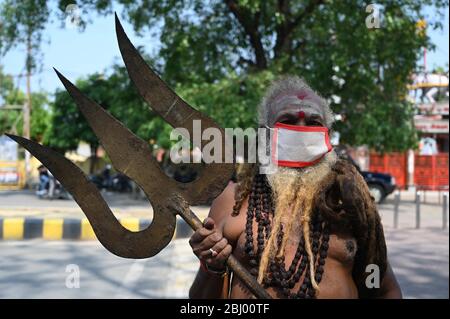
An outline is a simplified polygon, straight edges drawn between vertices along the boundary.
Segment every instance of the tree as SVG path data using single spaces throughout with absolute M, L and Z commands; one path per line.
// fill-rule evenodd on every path
M 6 132 L 14 134 L 23 135 L 23 108 L 26 98 L 25 93 L 14 85 L 13 77 L 11 75 L 3 73 L 1 65 L 0 68 L 0 135 Z M 47 130 L 49 117 L 48 104 L 48 95 L 44 92 L 35 92 L 31 94 L 31 100 L 34 107 L 33 111 L 34 115 L 31 119 L 31 138 L 38 141 L 41 141 L 45 131 Z M 14 109 L 8 108 L 11 106 L 15 107 Z
M 370 13 L 366 11 L 367 1 L 342 0 L 276 1 L 250 0 L 194 0 L 188 1 L 166 0 L 142 0 L 138 1 L 120 0 L 88 0 L 79 3 L 82 14 L 81 26 L 88 22 L 90 11 L 105 14 L 112 13 L 113 4 L 120 4 L 123 9 L 122 15 L 131 23 L 139 34 L 157 34 L 161 43 L 160 49 L 152 59 L 165 80 L 182 92 L 188 101 L 202 101 L 202 109 L 212 115 L 218 106 L 204 102 L 205 92 L 196 88 L 213 89 L 216 101 L 221 101 L 222 109 L 236 109 L 247 110 L 249 101 L 258 101 L 263 90 L 256 92 L 244 89 L 251 78 L 264 84 L 267 74 L 279 75 L 287 73 L 301 75 L 319 92 L 331 101 L 334 110 L 344 115 L 345 121 L 337 123 L 336 127 L 341 133 L 341 141 L 350 144 L 364 144 L 381 151 L 401 150 L 414 147 L 416 131 L 411 124 L 411 106 L 405 101 L 406 87 L 410 80 L 410 74 L 415 70 L 422 48 L 433 49 L 433 45 L 425 32 L 417 27 L 416 23 L 427 18 L 427 28 L 442 28 L 442 15 L 448 7 L 448 1 L 428 0 L 388 0 L 378 1 L 381 12 L 381 24 L 379 29 L 368 29 L 365 23 Z M 41 26 L 43 21 L 47 21 L 50 11 L 46 2 L 35 0 L 19 2 L 5 1 L 12 9 L 4 11 L 7 16 L 16 16 L 15 10 L 23 3 L 28 15 L 36 8 L 36 26 Z M 246 126 L 252 125 L 251 117 L 244 113 L 223 112 L 216 115 L 229 117 L 218 120 L 220 124 L 233 122 L 233 117 Z M 220 85 L 230 88 L 234 85 L 241 88 L 232 106 L 222 102 L 230 99 L 221 92 Z M 142 126 L 149 130 L 161 130 L 160 123 L 152 120 L 149 125 Z M 424 17 L 423 12 L 428 5 L 437 12 L 433 17 Z M 375 138 L 368 127 L 377 127 L 382 132 L 390 132 Z M 70 1 L 58 0 L 59 16 Z M 13 24 L 7 30 L 15 30 Z M 22 20 L 14 18 L 13 22 Z
M 62 153 L 71 150 L 77 149 L 79 142 L 84 141 L 90 145 L 92 161 L 90 171 L 92 172 L 97 156 L 97 151 L 99 144 L 98 140 L 72 99 L 66 91 L 62 89 L 58 89 L 55 93 L 55 97 L 51 106 L 52 110 L 52 114 L 50 120 L 50 126 L 43 138 L 45 144 Z M 111 92 L 110 88 L 107 82 L 100 74 L 94 74 L 83 80 L 78 80 L 76 84 L 86 94 L 97 101 L 104 108 L 108 109 L 108 102 Z
M 114 65 L 112 69 L 113 71 L 109 77 L 108 82 L 113 94 L 111 95 L 110 106 L 111 113 L 123 123 L 127 127 L 141 138 L 147 141 L 155 141 L 160 147 L 168 148 L 171 144 L 169 139 L 171 127 L 156 114 L 152 111 L 139 95 L 137 91 L 132 83 L 124 66 Z M 152 61 L 143 54 L 150 62 Z
M 257 108 L 261 97 L 267 87 L 275 77 L 273 73 L 269 71 L 263 71 L 261 72 L 238 76 L 237 74 L 232 74 L 216 82 L 212 83 L 203 82 L 201 83 L 189 83 L 181 84 L 176 87 L 176 91 L 199 110 L 206 113 L 223 127 L 233 128 L 238 127 L 244 128 L 257 126 Z
M 100 105 L 123 123 L 132 131 L 145 140 L 158 140 L 161 145 L 166 147 L 170 146 L 169 135 L 169 126 L 151 111 L 133 87 L 124 67 L 113 66 L 113 72 L 108 76 L 104 74 L 93 74 L 84 79 L 79 79 L 76 83 L 77 87 L 87 96 Z M 99 141 L 73 100 L 66 91 L 61 89 L 56 91 L 54 101 L 52 105 L 52 112 L 49 129 L 45 132 L 44 144 L 63 153 L 77 148 L 82 140 L 90 145 L 92 159 L 89 173 L 93 173 L 99 145 Z M 161 134 L 164 130 L 165 134 Z
M 26 50 L 26 57 L 25 61 L 27 89 L 26 94 L 27 98 L 23 114 L 23 136 L 30 138 L 30 124 L 32 104 L 31 85 L 30 85 L 32 73 L 37 70 L 39 51 L 42 38 L 42 34 L 50 13 L 45 0 L 33 0 L 19 1 L 5 0 L 0 5 L 0 55 L 6 54 L 10 49 L 20 45 L 25 44 Z
M 173 0 L 137 1 L 117 0 L 123 7 L 123 16 L 134 25 L 134 30 L 142 34 L 160 29 L 159 36 L 161 47 L 155 59 L 161 69 L 164 79 L 174 86 L 178 84 L 188 100 L 195 101 L 201 100 L 201 107 L 211 115 L 218 106 L 213 101 L 220 101 L 221 109 L 247 110 L 248 102 L 256 103 L 255 92 L 248 90 L 240 91 L 232 104 L 226 104 L 230 99 L 228 91 L 218 89 L 222 84 L 230 89 L 233 81 L 244 85 L 248 79 L 264 75 L 263 71 L 278 75 L 287 73 L 301 75 L 320 93 L 331 100 L 333 109 L 345 116 L 345 121 L 337 124 L 336 128 L 341 132 L 341 141 L 350 144 L 366 144 L 380 151 L 402 150 L 416 146 L 416 133 L 411 121 L 411 106 L 405 101 L 406 87 L 415 68 L 422 48 L 434 49 L 425 32 L 419 32 L 416 23 L 423 18 L 424 7 L 430 6 L 436 9 L 437 15 L 428 20 L 428 28 L 442 28 L 441 19 L 449 1 L 391 0 L 378 1 L 381 13 L 381 24 L 379 29 L 370 29 L 364 24 L 370 12 L 366 12 L 367 1 L 358 0 L 329 1 L 319 0 L 300 1 L 226 0 L 222 1 L 210 0 L 177 1 Z M 82 4 L 85 11 L 93 10 L 105 14 L 111 13 L 114 1 L 92 0 Z M 222 112 L 218 116 L 243 117 L 249 119 L 244 113 Z M 232 118 L 227 118 L 223 123 L 233 123 Z M 240 123 L 250 125 L 253 121 L 248 120 Z M 373 127 L 378 133 L 374 138 Z M 212 94 L 204 94 L 210 88 Z M 210 102 L 203 100 L 208 95 Z M 239 100 L 239 108 L 235 103 Z
M 48 128 L 49 122 L 48 99 L 47 94 L 40 92 L 35 92 L 31 94 L 31 100 L 34 106 L 33 109 L 33 116 L 31 119 L 31 139 L 39 142 L 43 141 L 43 137 Z M 23 110 L 7 110 L 0 108 L 0 136 L 4 133 L 9 133 L 19 135 L 24 135 L 23 128 Z M 22 99 L 24 99 L 25 94 L 21 92 Z

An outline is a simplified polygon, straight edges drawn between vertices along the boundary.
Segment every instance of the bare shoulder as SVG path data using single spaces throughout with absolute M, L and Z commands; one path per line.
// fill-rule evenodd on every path
M 210 216 L 221 229 L 225 220 L 231 215 L 235 201 L 235 197 L 236 183 L 230 181 L 226 187 L 223 191 L 212 203 L 209 214 L 209 218 Z

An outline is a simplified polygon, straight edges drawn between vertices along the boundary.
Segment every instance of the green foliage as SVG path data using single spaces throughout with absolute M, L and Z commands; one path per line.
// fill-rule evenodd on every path
M 4 55 L 12 49 L 18 46 L 24 46 L 26 49 L 25 68 L 29 74 L 39 69 L 40 47 L 45 26 L 49 18 L 50 11 L 45 0 L 31 0 L 21 1 L 5 0 L 0 3 L 0 56 Z M 31 101 L 31 124 L 30 138 L 37 140 L 41 140 L 48 124 L 47 97 L 46 93 L 42 92 L 40 93 L 31 93 L 30 97 Z M 25 96 L 18 88 L 14 88 L 14 84 L 11 76 L 3 76 L 0 68 L 0 84 L 1 94 L 0 103 L 11 105 L 23 105 L 25 102 Z M 0 113 L 0 133 L 8 132 L 23 135 L 23 120 L 21 110 L 2 110 Z
M 343 143 L 354 145 L 360 145 L 367 144 L 377 151 L 381 153 L 393 151 L 405 151 L 411 148 L 416 148 L 418 139 L 417 133 L 414 126 L 413 119 L 414 110 L 413 105 L 407 102 L 396 102 L 386 101 L 382 104 L 378 101 L 369 101 L 365 106 L 361 105 L 357 107 L 343 121 L 336 124 L 336 128 L 341 134 L 341 139 Z
M 110 97 L 110 110 L 113 115 L 121 121 L 127 127 L 137 135 L 145 140 L 155 142 L 166 148 L 170 146 L 169 136 L 170 134 L 170 126 L 154 113 L 138 94 L 127 73 L 125 67 L 114 65 L 112 73 L 108 79 L 110 88 L 113 94 Z
M 350 144 L 367 144 L 376 150 L 401 150 L 416 146 L 417 134 L 412 124 L 412 107 L 405 101 L 406 89 L 423 48 L 434 49 L 427 34 L 419 31 L 416 24 L 420 19 L 427 18 L 428 29 L 442 28 L 441 20 L 449 1 L 421 0 L 385 0 L 376 2 L 381 8 L 381 25 L 379 29 L 367 29 L 365 22 L 369 13 L 365 10 L 368 2 L 361 0 L 320 1 L 314 0 L 300 2 L 249 0 L 228 0 L 224 1 L 204 0 L 183 1 L 167 0 L 115 1 L 91 0 L 84 3 L 84 9 L 92 9 L 104 14 L 111 14 L 113 3 L 122 4 L 122 16 L 129 21 L 140 35 L 146 32 L 159 36 L 161 47 L 156 60 L 166 81 L 177 88 L 188 101 L 210 115 L 222 125 L 252 126 L 256 116 L 255 109 L 267 84 L 267 74 L 271 74 L 271 78 L 287 73 L 302 76 L 319 92 L 326 98 L 339 97 L 340 103 L 331 103 L 335 112 L 343 114 L 346 120 L 335 127 L 341 132 L 341 141 Z M 251 86 L 256 83 L 265 83 L 261 89 L 242 92 L 241 87 Z M 434 7 L 437 15 L 424 18 L 423 13 L 426 6 Z M 374 126 L 379 134 L 374 138 Z
M 26 69 L 31 72 L 36 69 L 39 55 L 39 50 L 44 29 L 49 17 L 50 12 L 48 6 L 47 1 L 43 0 L 27 0 L 23 1 L 5 0 L 0 3 L 0 55 L 3 55 L 13 48 L 19 45 L 25 45 L 27 49 Z
M 0 136 L 4 134 L 5 133 L 18 133 L 15 129 L 21 118 L 19 116 L 21 115 L 16 111 L 8 111 L 0 109 Z
M 47 130 L 49 125 L 48 99 L 46 94 L 41 92 L 36 93 L 32 93 L 31 98 L 33 105 L 31 121 L 31 139 L 38 141 L 42 141 L 43 136 Z M 19 135 L 23 135 L 23 121 L 22 110 L 2 110 L 0 107 L 0 136 L 4 133 L 10 133 Z M 21 96 L 25 95 L 21 92 Z
M 10 106 L 21 107 L 25 102 L 25 94 L 19 88 L 15 87 L 12 76 L 4 73 L 0 65 L 0 134 L 9 133 L 22 135 L 23 131 L 23 124 L 22 109 L 15 109 L 7 110 L 1 108 L 3 106 Z M 37 92 L 31 94 L 31 100 L 33 107 L 31 121 L 31 138 L 38 141 L 41 141 L 44 133 L 47 129 L 49 124 L 48 97 L 45 92 Z
M 381 25 L 379 29 L 368 29 L 365 24 L 367 16 L 365 0 L 294 1 L 232 0 L 194 0 L 188 1 L 166 0 L 88 0 L 77 3 L 82 9 L 82 27 L 94 13 L 111 14 L 113 5 L 119 4 L 122 9 L 122 16 L 130 22 L 138 34 L 159 37 L 161 45 L 152 62 L 170 85 L 195 107 L 207 113 L 224 127 L 246 127 L 255 125 L 257 105 L 271 80 L 283 74 L 299 75 L 307 80 L 311 86 L 332 102 L 334 111 L 343 115 L 346 120 L 335 125 L 341 133 L 341 141 L 353 145 L 365 144 L 380 151 L 400 150 L 415 147 L 417 134 L 412 124 L 412 107 L 405 101 L 406 89 L 423 48 L 434 49 L 430 38 L 417 28 L 417 21 L 427 18 L 428 29 L 442 28 L 442 15 L 448 7 L 448 1 L 428 0 L 381 0 L 376 2 L 381 6 Z M 78 83 L 86 95 L 99 102 L 141 137 L 156 140 L 162 146 L 168 147 L 169 126 L 151 112 L 137 95 L 122 67 L 115 66 L 110 76 L 101 78 L 96 74 Z M 43 25 L 48 19 L 50 12 L 45 1 L 31 0 L 16 2 L 5 0 L 0 7 L 0 17 L 5 20 L 0 36 L 0 53 L 19 43 L 26 41 L 27 30 L 34 30 L 34 47 L 40 42 Z M 47 143 L 62 150 L 73 149 L 80 140 L 85 140 L 95 148 L 97 141 L 65 92 L 57 91 L 55 97 L 50 131 L 44 135 Z M 62 18 L 65 7 L 71 1 L 58 0 L 58 13 Z M 432 7 L 436 13 L 433 17 L 423 17 L 424 7 Z
M 44 136 L 44 144 L 63 152 L 76 149 L 80 141 L 84 141 L 90 144 L 93 149 L 98 148 L 98 141 L 91 129 L 76 106 L 73 100 L 64 89 L 58 89 L 55 93 L 54 100 L 51 105 L 52 111 L 50 122 L 50 128 Z M 81 90 L 91 98 L 95 100 L 104 107 L 108 108 L 107 102 L 108 98 L 111 93 L 107 82 L 99 74 L 95 74 L 84 80 L 78 80 L 76 84 Z
M 43 137 L 49 126 L 50 114 L 48 104 L 49 103 L 48 99 L 48 95 L 44 92 L 36 92 L 31 94 L 31 99 L 32 103 L 31 104 L 33 107 L 31 113 L 31 138 L 38 141 L 42 141 Z
M 13 78 L 11 75 L 4 73 L 2 64 L 0 66 L 0 106 L 5 105 L 22 105 L 25 100 L 25 95 L 19 89 L 15 87 Z
M 234 74 L 215 83 L 206 83 L 179 85 L 177 88 L 177 93 L 197 109 L 207 114 L 217 122 L 220 126 L 229 128 L 242 127 L 240 128 L 256 127 L 257 123 L 257 107 L 264 92 L 267 87 L 274 78 L 274 75 L 269 71 L 264 71 L 256 74 L 250 74 L 243 76 L 238 76 Z
M 159 143 L 166 147 L 169 147 L 169 126 L 159 118 L 155 119 L 155 115 L 143 101 L 132 85 L 124 67 L 113 66 L 113 71 L 110 75 L 94 74 L 85 79 L 81 79 L 76 82 L 77 87 L 87 96 L 100 105 L 118 119 L 133 132 L 145 140 L 149 141 L 153 139 L 156 143 L 161 136 Z M 45 134 L 44 143 L 49 146 L 62 152 L 76 149 L 80 141 L 88 142 L 93 152 L 99 145 L 99 141 L 72 99 L 66 91 L 61 89 L 56 92 L 54 101 L 52 105 L 52 112 L 50 129 Z

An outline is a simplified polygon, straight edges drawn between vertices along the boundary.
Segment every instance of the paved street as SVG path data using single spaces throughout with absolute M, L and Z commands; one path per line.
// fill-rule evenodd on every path
M 144 260 L 129 260 L 117 257 L 108 252 L 97 241 L 51 241 L 35 240 L 13 241 L 0 241 L 0 298 L 185 298 L 198 266 L 198 262 L 192 253 L 186 239 L 182 238 L 174 241 L 156 257 Z M 388 198 L 379 208 L 385 229 L 389 258 L 406 298 L 449 298 L 449 235 L 448 230 L 442 230 L 442 206 L 438 203 L 437 194 L 428 194 L 426 201 L 421 207 L 421 229 L 415 229 L 415 205 L 412 194 L 402 193 L 398 229 L 393 229 L 393 197 Z M 68 215 L 74 217 L 84 217 L 72 201 L 44 201 L 24 192 L 8 193 L 0 192 L 0 216 L 32 215 L 42 217 Z M 107 199 L 115 213 L 134 216 L 144 213 L 147 218 L 151 209 L 145 201 L 137 201 L 129 199 L 122 195 L 118 196 L 106 195 Z M 67 288 L 73 283 L 74 265 L 79 268 L 80 288 Z M 197 207 L 193 210 L 203 216 L 208 212 L 208 207 Z
M 449 232 L 439 229 L 419 229 L 395 230 L 388 227 L 385 229 L 388 251 L 388 257 L 401 287 L 405 298 L 449 298 Z
M 96 241 L 83 242 L 71 241 L 6 241 L 0 243 L 0 298 L 183 298 L 187 297 L 188 288 L 193 279 L 198 264 L 190 251 L 186 239 L 180 239 L 173 242 L 155 257 L 150 259 L 136 260 L 125 259 L 114 256 L 105 249 Z M 66 281 L 72 284 L 73 264 L 79 268 L 79 288 L 67 288 Z
M 40 199 L 31 191 L 0 191 L 0 217 L 31 217 L 54 218 L 81 218 L 85 216 L 74 200 L 57 200 Z M 102 195 L 112 210 L 116 217 L 120 218 L 127 217 L 151 218 L 152 214 L 152 210 L 150 204 L 145 200 L 138 200 L 132 199 L 130 195 L 126 194 L 120 194 L 107 192 L 103 192 Z
M 191 252 L 186 239 L 177 239 L 154 258 L 134 261 L 117 257 L 106 251 L 98 242 L 56 241 L 9 241 L 0 242 L 0 298 L 182 298 L 187 297 L 189 287 L 199 264 Z M 397 231 L 390 228 L 386 228 L 390 260 L 406 298 L 448 298 L 449 262 L 449 254 L 448 231 L 422 229 Z M 65 271 L 70 264 L 78 265 L 80 277 L 80 288 L 66 288 L 66 280 L 71 273 Z

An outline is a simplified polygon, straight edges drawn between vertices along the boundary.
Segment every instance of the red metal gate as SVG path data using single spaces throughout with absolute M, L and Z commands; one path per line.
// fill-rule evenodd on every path
M 448 189 L 449 185 L 449 153 L 442 153 L 440 154 L 431 156 L 421 155 L 415 155 L 414 179 L 414 183 L 417 187 L 421 189 L 432 190 L 439 190 Z
M 395 178 L 398 188 L 405 188 L 407 185 L 407 153 L 388 153 L 383 155 L 375 153 L 370 153 L 370 166 L 369 170 L 374 172 L 381 173 L 386 173 L 391 175 Z

